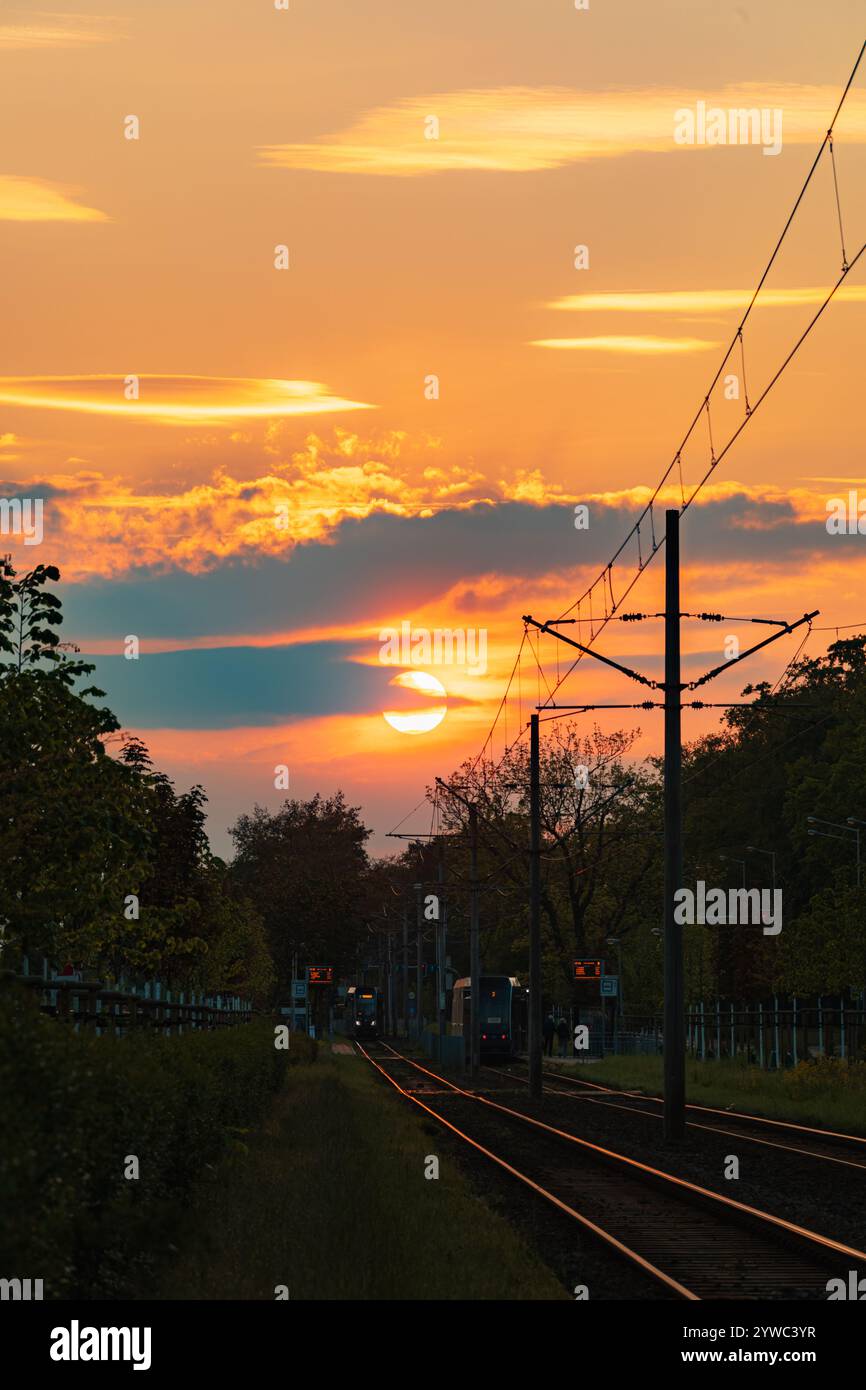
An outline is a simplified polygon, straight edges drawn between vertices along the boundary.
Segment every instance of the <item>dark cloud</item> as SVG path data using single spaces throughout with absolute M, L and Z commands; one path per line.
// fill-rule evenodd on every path
M 424 697 L 389 685 L 398 668 L 362 665 L 351 659 L 355 651 L 346 643 L 324 642 L 275 647 L 226 647 L 147 654 L 146 649 L 136 661 L 120 655 L 92 657 L 96 670 L 92 681 L 106 693 L 106 702 L 124 726 L 144 728 L 216 729 L 254 725 L 275 725 L 306 717 L 379 712 L 384 708 L 406 709 L 429 703 Z M 450 695 L 447 702 L 452 709 L 470 702 Z M 448 675 L 438 672 L 447 689 Z
M 459 581 L 471 581 L 492 574 L 515 580 L 515 594 L 522 583 L 563 575 L 563 599 L 572 596 L 568 575 L 577 567 L 604 566 L 635 519 L 638 509 L 592 503 L 589 530 L 575 531 L 571 504 L 538 507 L 511 502 L 461 511 L 441 511 L 427 518 L 404 518 L 378 514 L 365 519 L 343 521 L 327 541 L 297 545 L 288 555 L 245 562 L 234 560 L 204 574 L 132 568 L 123 578 L 90 580 L 65 587 L 66 633 L 77 640 L 135 632 L 141 638 L 192 638 L 242 632 L 256 635 L 295 629 L 377 621 L 378 613 L 393 612 L 396 598 L 408 616 Z M 804 524 L 787 502 L 758 501 L 741 495 L 691 508 L 682 522 L 683 561 L 706 564 L 755 563 L 776 566 L 801 565 L 809 556 L 838 555 L 840 545 L 862 546 L 862 537 L 829 537 L 821 520 Z M 622 557 L 626 566 L 637 559 L 634 544 Z M 466 612 L 484 607 L 477 595 L 466 604 Z M 457 622 L 459 614 L 443 614 L 443 621 Z M 649 528 L 645 526 L 644 555 L 649 543 Z
M 63 496 L 63 490 L 49 483 L 43 481 L 25 484 L 20 482 L 0 481 L 0 496 L 9 499 L 17 498 L 44 499 Z

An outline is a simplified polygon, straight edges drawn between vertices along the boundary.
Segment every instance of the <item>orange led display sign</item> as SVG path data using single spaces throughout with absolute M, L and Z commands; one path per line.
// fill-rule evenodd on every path
M 601 979 L 603 972 L 603 962 L 599 959 L 583 959 L 574 961 L 574 979 Z
M 327 966 L 309 966 L 309 980 L 310 984 L 317 983 L 329 984 L 333 983 L 333 967 Z

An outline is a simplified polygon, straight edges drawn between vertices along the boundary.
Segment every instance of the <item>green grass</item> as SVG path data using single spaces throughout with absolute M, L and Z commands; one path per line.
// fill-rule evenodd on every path
M 177 1242 L 181 1252 L 168 1274 L 162 1296 L 174 1299 L 273 1299 L 275 1286 L 288 1285 L 290 1299 L 564 1299 L 569 1295 L 511 1226 L 475 1196 L 444 1142 L 442 1128 L 403 1101 L 359 1057 L 326 1053 L 324 1044 L 314 1065 L 292 1068 L 265 1124 L 202 1182 Z M 439 1180 L 424 1178 L 426 1155 L 440 1157 Z
M 814 1124 L 846 1132 L 866 1133 L 866 1064 L 858 1062 L 848 1064 L 832 1059 L 821 1059 L 776 1073 L 737 1062 L 707 1062 L 686 1060 L 686 1099 L 694 1103 L 725 1108 L 729 1106 L 764 1116 Z M 637 1088 L 658 1096 L 662 1088 L 662 1058 L 653 1056 L 619 1056 L 592 1063 L 566 1065 L 564 1069 L 579 1077 L 626 1088 Z

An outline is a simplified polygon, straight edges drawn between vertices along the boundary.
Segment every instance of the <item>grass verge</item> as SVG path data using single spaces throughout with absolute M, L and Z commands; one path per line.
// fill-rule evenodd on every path
M 200 1184 L 178 1242 L 182 1252 L 167 1275 L 162 1296 L 171 1299 L 274 1299 L 277 1285 L 287 1285 L 292 1300 L 487 1299 L 567 1299 L 563 1286 L 507 1222 L 473 1194 L 437 1124 L 411 1109 L 357 1056 L 328 1054 L 321 1048 L 315 1066 L 292 1068 L 265 1124 Z M 440 1158 L 439 1180 L 424 1178 L 428 1155 Z
M 686 1089 L 688 1102 L 724 1108 L 730 1106 L 764 1116 L 819 1125 L 841 1131 L 866 1134 L 866 1064 L 858 1062 L 847 1064 L 835 1059 L 820 1059 L 778 1072 L 768 1072 L 757 1067 L 735 1062 L 686 1061 Z M 597 1062 L 564 1065 L 563 1069 L 581 1078 L 627 1088 L 636 1088 L 659 1096 L 662 1086 L 662 1057 L 620 1056 Z

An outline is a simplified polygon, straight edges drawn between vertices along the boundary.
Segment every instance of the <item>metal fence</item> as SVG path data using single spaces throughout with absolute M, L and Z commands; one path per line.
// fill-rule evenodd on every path
M 866 1012 L 862 995 L 850 1000 L 824 996 L 806 999 L 776 995 L 768 1001 L 748 1003 L 717 999 L 697 1002 L 687 1009 L 685 1022 L 687 1055 L 697 1060 L 737 1060 L 769 1069 L 794 1066 L 803 1061 L 824 1057 L 846 1060 L 866 1060 Z M 599 1017 L 585 1019 L 590 1025 L 590 1055 L 661 1055 L 663 1051 L 662 1019 L 657 1016 L 606 1018 L 603 1028 Z
M 616 1055 L 622 1054 L 635 1055 L 663 1055 L 663 1035 L 660 1022 L 656 1020 L 639 1021 L 635 1027 L 632 1020 L 624 1020 L 624 1026 L 606 1027 L 604 1038 L 604 1053 Z
M 843 1060 L 866 1060 L 866 1016 L 862 997 L 855 1002 L 834 998 L 801 999 L 776 996 L 770 1001 L 748 1004 L 716 1000 L 699 1003 L 688 1010 L 686 1023 L 687 1047 L 690 1055 L 701 1060 L 738 1059 L 767 1068 L 792 1066 L 802 1061 L 822 1057 L 833 1057 Z
M 551 1012 L 556 1022 L 563 1018 L 566 1024 L 565 1037 L 560 1037 L 558 1033 L 545 1046 L 545 1054 L 555 1058 L 585 1061 L 600 1060 L 607 1054 L 661 1055 L 663 1044 L 660 1019 L 652 1016 L 623 1018 L 611 1011 L 605 1013 L 596 1005 L 584 1004 L 578 1006 L 565 1004 L 552 1006 Z M 588 1029 L 587 1045 L 576 1052 L 573 1034 L 578 1023 Z
M 252 1003 L 234 994 L 206 994 L 198 992 L 173 990 L 160 980 L 130 981 L 122 979 L 113 986 L 97 980 L 85 980 L 78 973 L 58 974 L 48 969 L 47 962 L 43 963 L 42 973 L 33 973 L 25 959 L 23 973 L 4 972 L 3 977 L 7 983 L 16 983 L 32 993 L 40 1010 L 79 1031 L 86 1029 L 98 1035 L 122 1035 L 133 1030 L 145 1028 L 171 1035 L 248 1023 L 252 1017 Z

